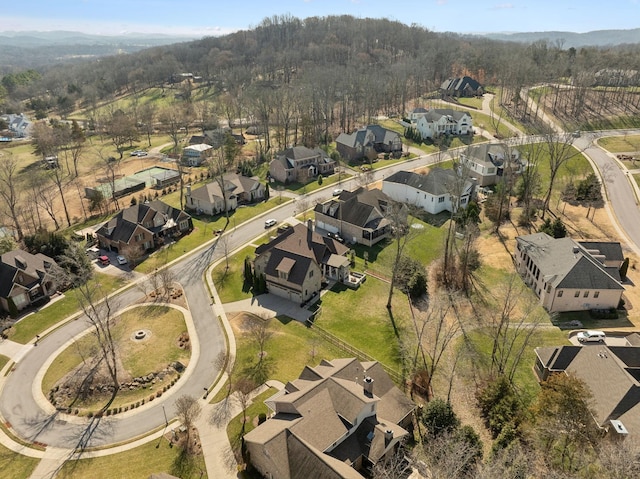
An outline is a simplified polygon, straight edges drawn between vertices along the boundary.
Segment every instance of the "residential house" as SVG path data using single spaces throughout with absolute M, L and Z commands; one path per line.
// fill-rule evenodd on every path
M 323 281 L 330 280 L 345 282 L 349 280 L 350 262 L 346 255 L 349 249 L 339 242 L 331 238 L 322 236 L 313 230 L 312 223 L 309 219 L 307 226 L 300 224 L 287 228 L 275 238 L 268 243 L 256 248 L 256 258 L 254 262 L 254 270 L 256 275 L 264 275 L 269 293 L 300 303 L 306 302 L 317 295 L 321 290 Z
M 409 115 L 410 125 L 419 132 L 423 140 L 429 139 L 431 140 L 444 135 L 462 135 L 473 134 L 473 120 L 470 114 L 464 111 L 460 111 L 451 109 L 433 109 L 415 108 Z
M 350 242 L 371 246 L 388 237 L 390 233 L 390 222 L 386 215 L 392 201 L 385 193 L 378 189 L 367 190 L 362 187 L 352 192 L 348 191 L 341 192 L 339 196 L 333 198 L 321 204 L 317 204 L 314 209 L 316 227 L 332 233 L 337 233 L 343 238 Z
M 25 117 L 22 113 L 18 114 L 11 114 L 3 115 L 2 118 L 7 123 L 9 131 L 17 138 L 25 138 L 29 136 L 32 128 L 32 122 Z
M 503 180 L 512 182 L 526 167 L 526 161 L 520 157 L 520 151 L 503 143 L 482 143 L 484 144 L 472 145 L 460 155 L 460 164 L 468 176 L 476 178 L 478 185 L 483 187 L 494 185 Z
M 443 97 L 449 96 L 450 97 L 468 97 L 481 96 L 484 94 L 484 90 L 481 84 L 476 80 L 468 76 L 461 77 L 448 79 L 443 82 L 440 89 Z
M 172 207 L 159 200 L 155 200 L 149 203 L 140 203 L 124 209 L 100 227 L 95 233 L 101 248 L 119 252 L 125 254 L 141 254 L 146 251 L 152 250 L 165 243 L 165 238 L 179 236 L 190 232 L 193 228 L 191 216 L 183 211 Z
M 582 242 L 567 238 L 555 239 L 545 233 L 537 233 L 516 237 L 515 265 L 527 285 L 531 287 L 539 298 L 541 304 L 549 313 L 617 308 L 624 292 L 619 273 L 619 269 L 623 261 L 623 255 L 620 243 L 614 242 Z
M 239 204 L 245 204 L 263 200 L 265 193 L 265 186 L 259 181 L 258 177 L 247 177 L 233 173 L 228 173 L 222 176 L 222 181 L 215 180 L 203 186 L 192 190 L 190 185 L 187 186 L 186 201 L 186 208 L 193 210 L 209 215 L 214 215 L 225 211 L 225 204 L 227 211 L 235 210 Z M 224 188 L 224 196 L 222 191 L 221 184 Z
M 298 379 L 287 383 L 284 389 L 264 402 L 273 413 L 268 420 L 251 431 L 244 438 L 250 462 L 263 477 L 283 479 L 364 479 L 360 471 L 370 470 L 376 463 L 390 458 L 397 449 L 402 439 L 411 436 L 414 404 L 392 381 L 378 361 L 362 362 L 352 358 L 321 361 L 317 367 L 305 367 Z
M 474 182 L 459 175 L 453 170 L 438 168 L 434 168 L 426 175 L 405 171 L 399 171 L 388 177 L 383 179 L 382 191 L 395 201 L 416 206 L 431 214 L 437 214 L 445 211 L 454 212 L 461 208 L 465 208 L 475 195 L 475 186 Z
M 333 174 L 336 166 L 335 161 L 328 156 L 322 149 L 318 148 L 312 149 L 302 146 L 295 146 L 277 154 L 275 158 L 269 163 L 269 173 L 271 177 L 277 181 L 284 183 L 298 182 L 305 183 L 319 175 L 327 176 Z
M 190 166 L 200 166 L 211 154 L 212 146 L 205 143 L 201 143 L 188 146 L 183 149 L 183 162 Z
M 378 125 L 369 125 L 350 134 L 342 133 L 336 138 L 336 148 L 343 159 L 347 161 L 358 160 L 365 158 L 371 162 L 377 157 L 378 153 L 389 153 L 398 157 L 402 154 L 402 141 L 400 135 L 396 132 L 382 127 Z
M 575 346 L 541 347 L 535 348 L 536 359 L 534 370 L 539 380 L 544 381 L 552 374 L 565 374 L 574 376 L 584 382 L 592 396 L 591 406 L 594 412 L 593 417 L 597 424 L 613 438 L 622 439 L 628 436 L 638 439 L 640 431 L 640 334 L 632 333 L 625 338 L 624 345 L 616 346 L 599 344 Z
M 0 255 L 0 306 L 4 311 L 11 312 L 11 301 L 15 305 L 17 312 L 52 295 L 57 290 L 59 275 L 56 275 L 57 264 L 52 258 L 40 253 L 34 255 L 26 251 L 20 250 L 14 250 Z

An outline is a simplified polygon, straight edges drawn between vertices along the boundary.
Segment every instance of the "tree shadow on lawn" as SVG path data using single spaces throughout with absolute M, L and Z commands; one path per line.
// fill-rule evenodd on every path
M 269 379 L 276 363 L 273 358 L 269 356 L 263 356 L 260 360 L 243 368 L 242 373 L 243 376 L 248 377 L 254 380 L 256 384 L 262 384 Z

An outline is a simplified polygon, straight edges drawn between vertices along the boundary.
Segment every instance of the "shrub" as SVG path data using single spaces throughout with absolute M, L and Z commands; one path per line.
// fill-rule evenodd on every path
M 450 403 L 438 398 L 436 398 L 429 402 L 424 408 L 422 415 L 421 420 L 430 435 L 435 436 L 441 435 L 442 433 L 454 431 L 459 426 L 460 422 L 455 413 Z
M 260 413 L 258 416 L 258 424 L 261 424 L 265 422 L 266 420 L 266 414 L 264 413 Z
M 502 376 L 490 382 L 481 390 L 477 393 L 476 398 L 487 428 L 491 431 L 493 438 L 496 438 L 502 431 L 505 426 L 509 424 L 517 425 L 521 407 L 512 386 L 506 377 Z

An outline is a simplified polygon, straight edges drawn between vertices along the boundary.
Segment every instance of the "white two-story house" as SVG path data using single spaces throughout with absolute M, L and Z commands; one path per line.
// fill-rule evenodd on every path
M 405 171 L 399 171 L 388 177 L 383 179 L 382 191 L 395 201 L 418 207 L 431 214 L 437 214 L 445 211 L 454 212 L 461 208 L 465 208 L 475 195 L 475 185 L 470 179 L 461 177 L 453 171 L 440 168 L 434 168 L 426 175 Z

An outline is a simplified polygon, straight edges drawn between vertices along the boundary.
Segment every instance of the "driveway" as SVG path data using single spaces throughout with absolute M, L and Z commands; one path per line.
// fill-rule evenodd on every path
M 311 317 L 312 313 L 308 310 L 300 307 L 298 304 L 271 294 L 263 294 L 248 299 L 224 304 L 224 311 L 228 313 L 237 312 L 250 312 L 262 318 L 272 318 L 278 316 L 286 316 L 304 323 Z

